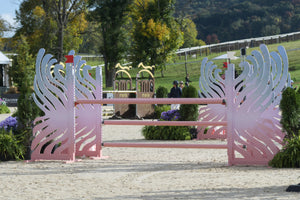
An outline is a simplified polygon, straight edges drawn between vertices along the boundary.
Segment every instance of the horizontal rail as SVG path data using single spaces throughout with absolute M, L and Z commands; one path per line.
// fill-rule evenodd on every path
M 142 125 L 155 126 L 153 125 L 162 126 L 225 126 L 227 125 L 227 121 L 155 121 L 137 120 L 104 120 L 104 125 Z
M 136 90 L 132 91 L 134 90 L 121 90 L 109 91 L 103 90 L 102 93 L 137 93 L 137 91 Z
M 225 99 L 217 98 L 118 98 L 114 99 L 106 99 L 86 100 L 76 100 L 75 102 L 75 106 L 78 104 L 225 104 Z
M 136 147 L 143 148 L 188 148 L 201 149 L 199 148 L 206 149 L 227 149 L 227 145 L 213 144 L 177 144 L 159 143 L 153 144 L 155 143 L 119 143 L 109 142 L 105 142 L 101 144 L 103 145 L 101 146 L 108 147 L 131 147 L 138 148 Z

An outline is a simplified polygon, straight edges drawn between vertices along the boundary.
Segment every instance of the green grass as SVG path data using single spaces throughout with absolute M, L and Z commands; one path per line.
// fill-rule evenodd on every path
M 289 70 L 291 77 L 294 81 L 296 86 L 300 87 L 300 50 L 290 51 L 289 50 L 300 48 L 300 40 L 296 41 L 283 43 L 278 44 L 268 45 L 267 46 L 270 52 L 276 51 L 278 46 L 280 45 L 284 46 L 287 51 L 289 62 Z M 164 71 L 164 77 L 162 77 L 160 71 L 155 71 L 155 88 L 158 88 L 159 86 L 163 86 L 169 89 L 172 87 L 172 82 L 175 80 L 181 81 L 185 81 L 185 64 L 175 64 L 169 63 Z M 199 83 L 200 70 L 201 62 L 206 56 L 198 56 L 197 54 L 197 59 L 189 57 L 187 62 L 194 61 L 199 61 L 196 63 L 187 63 L 187 70 L 190 76 L 190 79 L 194 82 L 189 83 L 198 89 L 199 89 Z M 133 82 L 135 82 L 136 75 L 140 69 L 133 68 L 130 72 Z M 88 64 L 92 66 L 102 64 L 104 63 L 96 59 L 96 61 L 87 61 Z M 215 57 L 226 53 L 225 51 L 220 53 L 215 53 L 208 55 L 208 59 L 210 60 Z M 212 60 L 218 67 L 222 68 L 224 60 Z M 184 57 L 182 56 L 180 60 L 178 56 L 172 63 L 184 63 Z M 256 48 L 251 48 L 247 49 L 247 56 L 254 50 L 260 50 L 257 46 Z M 239 65 L 240 59 L 231 62 L 237 66 Z M 241 51 L 237 50 L 235 55 L 240 57 L 240 52 Z M 111 88 L 104 88 L 107 89 L 111 90 Z

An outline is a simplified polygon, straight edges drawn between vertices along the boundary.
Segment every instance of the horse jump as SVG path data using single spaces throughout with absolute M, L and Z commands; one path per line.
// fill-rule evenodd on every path
M 32 151 L 31 160 L 65 160 L 74 161 L 76 156 L 101 157 L 102 146 L 107 147 L 134 147 L 157 148 L 216 148 L 227 149 L 228 165 L 266 165 L 279 150 L 284 135 L 281 131 L 279 121 L 280 117 L 278 105 L 281 98 L 281 92 L 283 88 L 290 85 L 290 78 L 288 72 L 288 61 L 284 47 L 278 47 L 278 52 L 269 52 L 265 45 L 261 45 L 261 52 L 257 51 L 252 52 L 252 56 L 246 58 L 250 61 L 239 64 L 244 70 L 238 78 L 235 73 L 235 66 L 231 63 L 225 73 L 225 79 L 221 78 L 219 69 L 205 58 L 202 62 L 199 86 L 201 93 L 207 98 L 155 99 L 102 99 L 102 69 L 97 66 L 95 80 L 89 73 L 90 68 L 79 56 L 75 56 L 73 63 L 60 64 L 52 65 L 58 62 L 50 54 L 45 55 L 45 49 L 40 49 L 36 61 L 36 73 L 34 85 L 35 91 L 33 95 L 35 103 L 44 111 L 45 115 L 36 119 L 33 131 L 34 137 L 31 147 Z M 107 143 L 102 141 L 102 121 L 104 125 L 142 125 L 175 126 L 222 127 L 226 128 L 227 145 L 169 144 L 127 143 Z M 207 108 L 199 121 L 168 121 L 102 120 L 102 115 L 101 104 L 207 104 Z M 74 55 L 75 51 L 71 51 L 68 55 Z

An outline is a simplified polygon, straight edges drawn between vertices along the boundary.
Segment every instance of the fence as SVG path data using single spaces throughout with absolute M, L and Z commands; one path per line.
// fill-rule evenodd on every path
M 205 58 L 202 62 L 199 85 L 201 94 L 210 98 L 174 99 L 102 99 L 102 68 L 96 67 L 96 79 L 92 78 L 89 73 L 91 66 L 85 65 L 80 56 L 74 56 L 74 63 L 66 63 L 65 76 L 61 72 L 63 66 L 59 64 L 55 65 L 53 74 L 50 67 L 57 61 L 50 54 L 44 55 L 46 50 L 40 49 L 36 62 L 36 75 L 34 84 L 35 92 L 33 96 L 36 103 L 46 115 L 36 119 L 33 131 L 34 137 L 31 147 L 32 151 L 31 160 L 38 160 L 43 159 L 50 160 L 65 160 L 74 161 L 76 156 L 87 156 L 100 158 L 102 154 L 102 146 L 117 147 L 204 148 L 226 148 L 228 156 L 228 165 L 266 165 L 280 149 L 284 135 L 281 131 L 279 122 L 280 118 L 278 104 L 281 98 L 281 92 L 283 88 L 290 85 L 290 79 L 288 73 L 288 62 L 286 52 L 282 46 L 278 48 L 279 53 L 269 52 L 266 46 L 262 45 L 261 52 L 253 51 L 251 56 L 247 56 L 248 62 L 242 62 L 244 70 L 240 76 L 235 76 L 235 68 L 233 64 L 229 65 L 225 73 L 225 80 L 221 78 L 219 69 Z M 102 141 L 102 117 L 101 104 L 165 104 L 169 103 L 182 104 L 208 104 L 206 114 L 201 116 L 197 122 L 165 121 L 129 121 L 123 120 L 103 121 L 103 125 L 151 125 L 190 126 L 207 127 L 226 126 L 227 145 L 199 145 L 173 144 L 107 143 Z M 69 55 L 75 55 L 72 50 Z M 226 107 L 223 105 L 226 99 Z M 220 111 L 220 105 L 224 108 Z

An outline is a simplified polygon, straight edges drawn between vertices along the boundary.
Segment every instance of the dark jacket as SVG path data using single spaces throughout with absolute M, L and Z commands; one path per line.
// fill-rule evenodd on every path
M 177 87 L 172 87 L 170 93 L 169 97 L 172 98 L 180 98 L 182 94 L 181 88 Z

